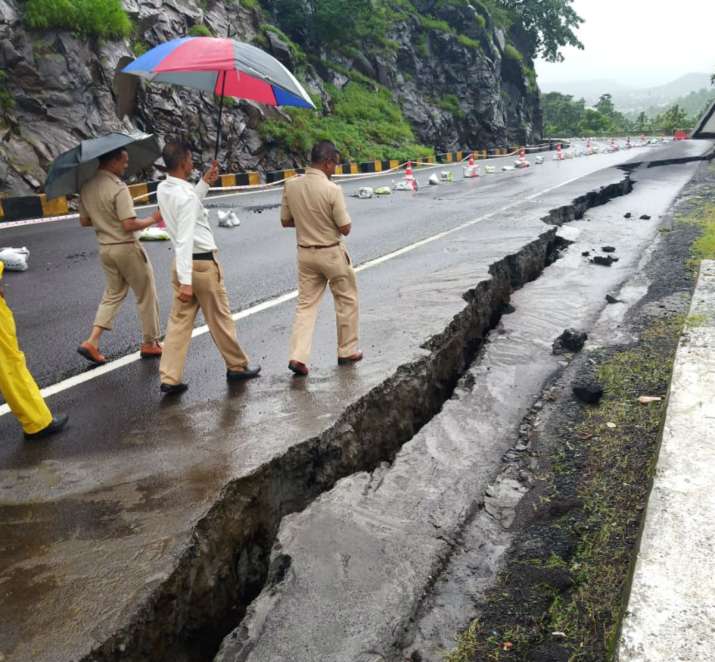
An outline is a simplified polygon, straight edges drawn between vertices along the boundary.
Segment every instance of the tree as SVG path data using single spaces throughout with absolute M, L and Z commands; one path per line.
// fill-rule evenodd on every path
M 263 0 L 263 5 L 272 15 L 277 25 L 296 42 L 308 48 L 318 48 L 326 44 L 332 46 L 354 42 L 361 38 L 366 39 L 375 33 L 377 20 L 382 17 L 382 7 L 373 7 L 371 0 Z
M 580 127 L 580 133 L 590 135 L 607 133 L 613 130 L 613 126 L 609 118 L 601 113 L 597 110 L 592 108 L 586 108 Z
M 605 93 L 600 96 L 599 101 L 595 104 L 595 109 L 602 114 L 610 118 L 615 118 L 616 114 L 616 110 L 610 93 Z
M 635 125 L 638 131 L 642 133 L 650 132 L 650 121 L 645 112 L 641 111 L 636 120 Z
M 551 136 L 571 136 L 578 133 L 585 109 L 585 103 L 584 99 L 576 100 L 570 95 L 566 95 L 556 92 L 552 92 L 542 96 L 542 104 L 545 134 Z
M 555 62 L 563 61 L 563 55 L 558 51 L 565 46 L 573 46 L 583 50 L 583 45 L 577 37 L 575 32 L 583 21 L 571 5 L 573 0 L 499 0 L 500 4 L 516 15 L 526 32 L 534 39 L 535 47 L 534 55 L 541 55 L 545 60 Z
M 685 128 L 689 123 L 689 119 L 687 114 L 677 103 L 663 113 L 657 116 L 654 122 L 656 127 L 668 133 L 671 133 L 676 130 Z

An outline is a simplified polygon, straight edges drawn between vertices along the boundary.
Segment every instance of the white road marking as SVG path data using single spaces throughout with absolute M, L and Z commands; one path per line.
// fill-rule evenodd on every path
M 360 272 L 377 266 L 489 219 L 514 207 L 542 196 L 562 187 L 566 186 L 593 173 L 587 173 L 573 178 L 551 187 L 517 200 L 507 205 L 479 217 L 396 250 L 374 259 L 368 261 L 355 268 L 355 272 Z M 66 379 L 41 390 L 42 395 L 46 398 L 103 376 L 109 373 L 129 365 L 141 359 L 139 352 L 135 352 L 93 369 Z M 278 306 L 297 298 L 297 289 L 265 301 L 233 314 L 231 319 L 238 321 Z M 208 333 L 208 327 L 204 325 L 193 329 L 192 338 Z M 5 404 L 0 407 L 0 417 L 10 413 L 9 406 Z

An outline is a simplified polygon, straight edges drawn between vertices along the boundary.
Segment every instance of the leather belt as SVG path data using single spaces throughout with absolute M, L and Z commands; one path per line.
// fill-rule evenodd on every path
M 203 253 L 195 253 L 191 256 L 193 260 L 206 261 L 214 261 L 214 252 L 205 252 Z
M 336 242 L 336 243 L 328 245 L 299 245 L 300 248 L 311 249 L 322 249 L 331 248 L 340 245 L 340 242 Z

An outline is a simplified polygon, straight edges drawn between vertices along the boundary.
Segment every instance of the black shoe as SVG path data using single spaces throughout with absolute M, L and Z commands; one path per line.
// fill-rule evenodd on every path
M 162 383 L 160 387 L 161 392 L 166 395 L 177 395 L 182 393 L 188 390 L 188 385 L 184 383 L 174 384 L 170 384 Z
M 338 364 L 342 366 L 351 365 L 358 362 L 363 360 L 363 352 L 358 350 L 357 352 L 347 357 L 338 357 Z
M 255 367 L 247 367 L 243 370 L 237 371 L 228 370 L 226 374 L 227 380 L 231 382 L 234 381 L 242 381 L 251 379 L 255 378 L 259 375 L 261 371 L 261 366 Z
M 60 432 L 66 425 L 69 419 L 68 415 L 62 414 L 54 416 L 52 422 L 45 428 L 35 433 L 24 433 L 25 440 L 34 440 L 44 438 Z

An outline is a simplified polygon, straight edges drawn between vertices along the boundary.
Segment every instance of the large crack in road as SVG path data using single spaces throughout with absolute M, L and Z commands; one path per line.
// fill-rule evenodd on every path
M 544 219 L 548 224 L 538 238 L 489 266 L 490 279 L 479 282 L 464 294 L 465 308 L 453 318 L 443 332 L 424 343 L 430 354 L 399 368 L 397 372 L 350 406 L 328 430 L 295 446 L 248 476 L 228 483 L 215 504 L 196 526 L 190 544 L 184 551 L 169 578 L 158 587 L 126 626 L 82 660 L 88 662 L 119 660 L 126 662 L 168 660 L 211 660 L 225 635 L 239 623 L 251 601 L 266 587 L 270 553 L 282 521 L 292 513 L 301 512 L 343 478 L 362 472 L 371 472 L 384 463 L 391 463 L 400 449 L 434 418 L 453 394 L 455 386 L 473 362 L 490 330 L 496 326 L 514 290 L 539 277 L 556 256 L 564 241 L 558 237 L 556 225 L 581 217 L 588 209 L 631 191 L 631 178 L 626 174 L 620 181 L 578 197 L 572 204 L 556 208 Z M 281 563 L 273 566 L 271 582 L 281 575 Z

